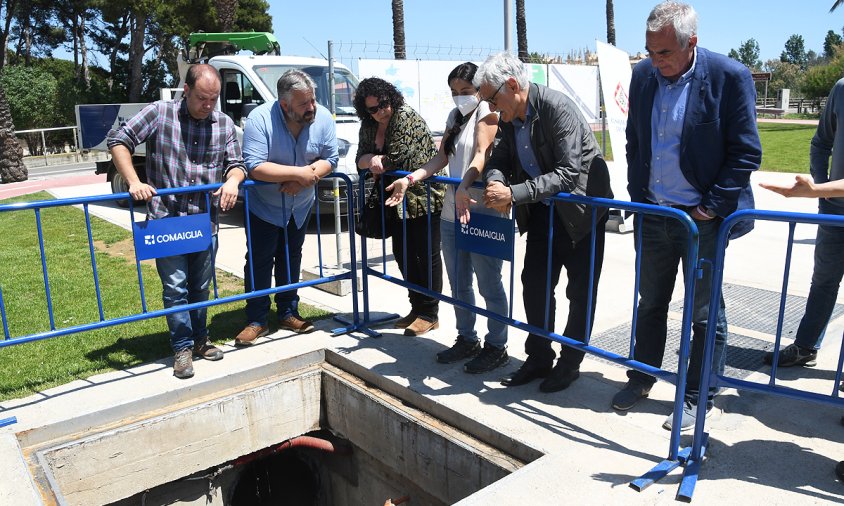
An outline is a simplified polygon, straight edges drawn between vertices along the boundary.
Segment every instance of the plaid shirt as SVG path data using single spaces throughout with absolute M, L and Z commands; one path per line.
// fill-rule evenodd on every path
M 213 111 L 205 120 L 197 120 L 189 115 L 186 100 L 177 101 L 158 101 L 150 104 L 118 128 L 109 132 L 107 144 L 109 148 L 122 143 L 134 154 L 135 147 L 146 142 L 146 170 L 148 183 L 155 188 L 164 189 L 218 183 L 228 171 L 235 168 L 246 172 L 232 119 L 218 111 Z M 204 193 L 189 193 L 153 197 L 148 205 L 148 216 L 153 219 L 206 212 L 206 198 Z

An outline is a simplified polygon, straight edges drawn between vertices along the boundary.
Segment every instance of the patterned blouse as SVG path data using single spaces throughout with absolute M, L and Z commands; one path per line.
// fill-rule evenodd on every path
M 378 125 L 374 121 L 361 124 L 356 162 L 364 155 L 382 153 L 386 155 L 385 166 L 386 171 L 402 170 L 411 172 L 423 165 L 437 154 L 437 149 L 432 135 L 423 118 L 409 106 L 405 104 L 393 113 L 386 131 L 384 148 L 380 151 L 376 149 L 375 140 Z M 427 212 L 427 190 L 425 182 L 417 182 L 410 186 L 406 194 L 407 218 L 423 217 Z M 431 213 L 441 212 L 445 191 L 445 183 L 431 183 Z M 386 176 L 385 185 L 389 185 L 396 177 Z M 396 206 L 397 217 L 403 216 L 401 206 Z M 436 175 L 445 175 L 443 170 Z

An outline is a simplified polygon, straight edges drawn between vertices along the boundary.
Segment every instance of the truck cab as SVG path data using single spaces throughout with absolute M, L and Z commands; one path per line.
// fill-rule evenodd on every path
M 354 184 L 359 180 L 355 159 L 360 124 L 354 109 L 353 100 L 358 81 L 348 68 L 340 64 L 333 64 L 333 81 L 329 62 L 323 59 L 281 55 L 274 37 L 270 34 L 257 33 L 235 34 L 191 34 L 190 50 L 185 58 L 180 55 L 180 84 L 173 94 L 161 93 L 164 98 L 179 99 L 187 68 L 194 63 L 208 63 L 219 70 L 222 80 L 218 109 L 233 119 L 241 142 L 246 117 L 260 104 L 277 101 L 276 82 L 283 73 L 291 69 L 298 69 L 308 74 L 316 84 L 316 101 L 331 111 L 333 97 L 338 147 L 340 156 L 336 172 L 347 174 Z M 77 122 L 79 126 L 80 144 L 84 149 L 107 150 L 105 143 L 107 132 L 139 111 L 145 104 L 77 105 Z M 319 182 L 317 190 L 318 204 L 314 211 L 326 214 L 334 213 L 334 179 L 327 179 Z M 114 194 L 128 191 L 128 185 L 116 170 L 112 161 L 97 162 L 96 173 L 106 173 Z M 140 145 L 132 158 L 141 181 L 146 181 L 144 151 Z M 350 189 L 340 183 L 341 212 L 346 213 L 347 191 L 357 191 L 356 183 Z M 252 55 L 235 54 L 245 47 L 253 51 Z

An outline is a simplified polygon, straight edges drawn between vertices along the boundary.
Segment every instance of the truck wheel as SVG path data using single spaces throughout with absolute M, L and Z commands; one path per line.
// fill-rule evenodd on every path
M 111 180 L 111 189 L 113 194 L 119 193 L 123 193 L 128 192 L 128 184 L 124 177 L 120 173 L 115 170 Z M 120 199 L 115 202 L 121 207 L 125 208 L 129 207 L 128 199 Z

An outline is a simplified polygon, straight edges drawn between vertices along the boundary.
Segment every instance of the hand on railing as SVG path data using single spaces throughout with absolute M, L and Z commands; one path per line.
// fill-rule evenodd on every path
M 375 155 L 371 158 L 369 170 L 376 175 L 385 173 L 384 159 L 386 157 L 383 155 Z
M 504 214 L 509 214 L 512 203 L 512 192 L 509 187 L 498 181 L 493 181 L 487 185 L 484 194 L 484 204 L 488 207 Z
M 239 182 L 236 178 L 230 178 L 218 189 L 211 194 L 215 197 L 220 197 L 220 209 L 224 211 L 232 210 L 237 202 Z
M 156 189 L 149 184 L 138 181 L 138 182 L 130 185 L 128 191 L 132 197 L 136 201 L 149 201 L 156 193 Z

